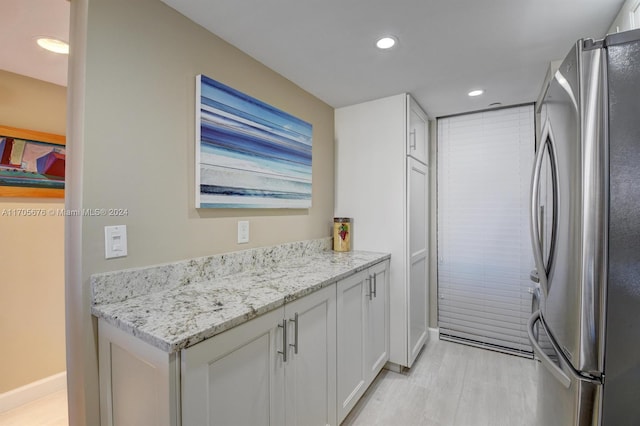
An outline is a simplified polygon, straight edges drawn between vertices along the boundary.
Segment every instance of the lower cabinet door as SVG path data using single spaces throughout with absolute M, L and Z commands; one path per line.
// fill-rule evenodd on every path
M 337 282 L 337 329 L 338 339 L 337 378 L 338 424 L 342 421 L 360 398 L 366 389 L 367 369 L 365 362 L 365 335 L 367 328 L 365 322 L 365 298 L 369 299 L 369 274 L 367 270 Z
M 410 368 L 428 339 L 428 298 L 427 273 L 428 267 L 426 257 L 415 261 L 411 263 L 409 272 L 410 282 L 409 319 L 409 345 L 408 352 L 409 356 L 408 363 Z
M 336 425 L 336 301 L 335 284 L 285 305 L 285 317 L 288 323 L 288 354 L 285 366 L 285 400 L 286 426 L 304 425 L 313 426 Z
M 389 280 L 389 261 L 385 261 L 373 266 L 369 270 L 370 277 L 374 280 L 371 284 L 372 292 L 370 297 L 366 299 L 367 305 L 366 315 L 367 319 L 366 349 L 367 369 L 368 378 L 367 384 L 371 383 L 389 359 L 389 300 L 388 296 Z
M 182 351 L 181 361 L 182 399 L 182 426 L 225 425 L 285 425 L 284 411 L 284 366 L 283 355 L 277 352 L 282 350 L 284 329 L 278 325 L 283 324 L 284 308 L 279 308 Z

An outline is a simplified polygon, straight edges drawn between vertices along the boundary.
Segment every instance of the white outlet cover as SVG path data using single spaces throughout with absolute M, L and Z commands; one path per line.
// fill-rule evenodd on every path
M 239 244 L 249 243 L 249 221 L 238 221 L 238 236 L 237 240 Z
M 128 249 L 127 248 L 127 236 L 126 225 L 119 225 L 117 226 L 105 226 L 105 258 L 107 259 L 127 256 Z

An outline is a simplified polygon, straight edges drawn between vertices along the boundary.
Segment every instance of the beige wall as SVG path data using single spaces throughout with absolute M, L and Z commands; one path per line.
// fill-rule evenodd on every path
M 84 353 L 75 360 L 71 381 L 72 420 L 96 425 L 98 392 L 95 343 L 96 336 L 89 310 L 89 277 L 93 273 L 158 263 L 292 241 L 329 236 L 333 209 L 333 109 L 282 77 L 192 22 L 157 0 L 86 0 L 72 2 L 72 39 L 82 43 L 80 35 L 86 30 L 86 50 L 78 51 L 72 70 L 70 152 L 83 158 L 72 166 L 81 179 L 73 184 L 77 198 L 67 200 L 68 206 L 79 205 L 85 208 L 123 208 L 129 210 L 126 217 L 82 217 L 80 247 L 74 247 L 73 235 L 67 232 L 69 275 L 67 279 L 68 300 L 75 300 L 67 319 L 78 319 L 84 326 L 69 325 L 71 347 Z M 195 76 L 200 72 L 312 123 L 313 127 L 313 208 L 306 210 L 195 210 L 194 205 L 194 170 Z M 129 256 L 121 259 L 104 260 L 104 225 L 127 224 Z M 250 244 L 237 245 L 237 221 L 241 218 L 250 220 Z M 82 82 L 80 58 L 86 54 L 86 81 Z M 72 219 L 68 222 L 73 230 L 80 219 Z
M 39 80 L 0 70 L 0 125 L 15 127 L 62 135 L 66 135 L 66 88 Z
M 0 341 L 2 345 L 2 361 L 0 365 L 0 394 L 65 370 L 64 297 L 64 220 L 62 216 L 29 217 L 12 215 L 24 209 L 58 209 L 64 206 L 63 199 L 0 198 Z M 0 71 L 0 124 L 8 126 L 59 134 L 65 134 L 66 120 L 66 88 L 4 71 Z

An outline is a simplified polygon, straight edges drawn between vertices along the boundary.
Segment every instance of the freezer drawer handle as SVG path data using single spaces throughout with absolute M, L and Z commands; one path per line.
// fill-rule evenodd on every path
M 534 327 L 536 322 L 540 320 L 540 311 L 536 311 L 530 318 L 528 322 L 528 326 L 527 330 L 529 339 L 532 345 L 535 354 L 541 361 L 543 365 L 565 388 L 569 388 L 571 384 L 571 380 L 560 367 L 556 365 L 542 349 L 538 343 L 534 336 Z

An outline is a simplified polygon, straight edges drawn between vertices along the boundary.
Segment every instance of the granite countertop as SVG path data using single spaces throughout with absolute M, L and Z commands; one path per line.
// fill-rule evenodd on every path
M 194 282 L 144 294 L 111 303 L 94 304 L 91 309 L 93 315 L 122 330 L 166 352 L 171 353 L 191 346 L 222 332 L 365 269 L 379 262 L 390 258 L 389 254 L 356 251 L 341 253 L 325 250 L 290 259 L 284 259 L 272 265 L 255 268 L 226 276 L 200 282 Z

